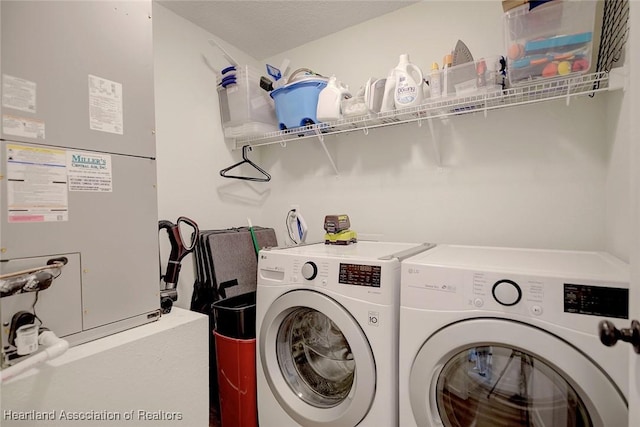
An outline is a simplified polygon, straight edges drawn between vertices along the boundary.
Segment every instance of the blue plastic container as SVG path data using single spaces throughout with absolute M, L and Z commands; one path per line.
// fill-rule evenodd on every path
M 269 95 L 274 99 L 276 113 L 279 123 L 280 130 L 295 128 L 314 124 L 318 122 L 316 116 L 319 93 L 326 87 L 327 83 L 326 79 L 306 79 L 300 81 L 294 82 L 272 91 Z

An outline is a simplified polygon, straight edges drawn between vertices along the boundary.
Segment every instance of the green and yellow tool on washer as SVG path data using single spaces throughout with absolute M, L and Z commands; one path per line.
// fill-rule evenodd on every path
M 326 215 L 324 221 L 324 228 L 326 232 L 325 237 L 325 244 L 346 245 L 357 242 L 357 232 L 350 230 L 350 221 L 348 215 L 343 214 L 341 215 Z

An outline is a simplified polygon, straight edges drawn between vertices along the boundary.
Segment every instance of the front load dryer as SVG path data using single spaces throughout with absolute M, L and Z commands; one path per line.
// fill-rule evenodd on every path
M 262 427 L 392 427 L 398 425 L 398 331 L 400 287 L 400 263 L 402 259 L 430 248 L 428 244 L 369 242 L 365 241 L 343 246 L 318 244 L 279 249 L 262 250 L 259 254 L 256 312 L 258 417 Z
M 606 253 L 440 245 L 433 249 L 402 262 L 399 369 L 400 426 L 513 427 L 523 426 L 556 427 L 574 426 L 615 427 L 627 426 L 628 346 L 605 347 L 598 339 L 598 325 L 601 320 L 611 320 L 619 328 L 628 326 L 629 266 Z

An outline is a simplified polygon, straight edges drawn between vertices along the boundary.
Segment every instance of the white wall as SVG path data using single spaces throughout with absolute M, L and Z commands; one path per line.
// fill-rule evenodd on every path
M 569 108 L 561 101 L 491 112 L 486 120 L 481 114 L 450 119 L 435 125 L 442 160 L 439 168 L 428 127 L 412 124 L 370 131 L 368 137 L 361 133 L 326 137 L 337 161 L 340 176 L 335 176 L 321 150 L 312 140 L 264 149 L 263 162 L 273 176 L 272 193 L 265 206 L 265 223 L 280 225 L 291 203 L 298 204 L 311 228 L 310 239 L 322 239 L 322 221 L 325 214 L 348 213 L 356 231 L 388 240 L 423 241 L 572 249 L 605 249 L 609 241 L 625 257 L 625 223 L 605 227 L 607 212 L 605 204 L 625 176 L 612 176 L 609 165 L 625 155 L 611 146 L 605 130 L 606 95 L 573 100 Z M 425 70 L 434 60 L 441 65 L 443 55 L 453 47 L 458 39 L 464 40 L 476 59 L 503 52 L 502 10 L 499 2 L 423 2 L 268 59 L 271 64 L 280 64 L 283 58 L 291 58 L 292 68 L 307 67 L 326 75 L 334 74 L 355 90 L 371 76 L 385 77 L 401 53 L 409 53 L 412 61 Z M 624 219 L 621 206 L 611 213 L 617 219 Z M 607 239 L 607 230 L 618 236 Z
M 631 227 L 630 183 L 631 165 L 629 161 L 631 155 L 630 110 L 630 98 L 627 91 L 619 91 L 608 95 L 604 119 L 607 127 L 606 138 L 608 142 L 608 163 L 606 179 L 606 222 L 605 226 L 606 248 L 609 252 L 629 262 L 631 239 L 630 231 Z
M 247 216 L 256 224 L 276 228 L 281 245 L 287 243 L 284 221 L 291 204 L 299 205 L 310 227 L 309 241 L 323 239 L 323 219 L 326 214 L 347 213 L 360 236 L 399 241 L 422 241 L 564 249 L 609 250 L 624 259 L 628 258 L 628 140 L 622 135 L 626 126 L 617 111 L 624 107 L 621 93 L 604 94 L 572 100 L 568 108 L 563 100 L 490 112 L 486 119 L 482 114 L 462 116 L 435 122 L 435 146 L 427 125 L 410 124 L 325 138 L 340 171 L 336 177 L 321 147 L 313 139 L 254 149 L 251 156 L 273 176 L 267 185 L 219 178 L 218 171 L 240 157 L 223 142 L 213 75 L 204 58 L 221 68 L 225 61 L 206 41 L 212 36 L 160 6 L 154 5 L 154 43 L 156 59 L 156 99 L 160 218 L 174 220 L 179 215 L 192 216 L 204 229 L 244 225 Z M 441 65 L 443 56 L 461 38 L 477 59 L 503 52 L 502 10 L 498 1 L 459 2 L 427 1 L 405 8 L 266 60 L 276 66 L 289 57 L 292 68 L 307 67 L 325 75 L 334 74 L 355 90 L 370 77 L 385 77 L 402 53 L 409 53 L 412 61 L 426 70 L 434 60 Z M 191 297 L 191 265 L 186 261 L 181 277 L 181 296 Z M 240 62 L 256 63 L 253 59 L 224 44 Z M 184 298 L 179 305 L 189 306 Z
M 637 285 L 640 281 L 640 148 L 637 139 L 640 134 L 640 123 L 635 120 L 629 122 L 629 132 L 637 141 L 631 146 L 630 153 L 631 172 L 632 180 L 630 196 L 632 203 L 632 225 L 629 233 L 632 237 L 631 246 L 631 280 L 632 286 L 630 292 L 630 319 L 640 319 L 640 286 Z M 629 104 L 628 117 L 637 118 L 640 113 L 640 85 L 636 76 L 640 76 L 640 32 L 634 30 L 630 32 L 629 47 L 627 51 L 629 53 L 630 73 L 636 78 L 629 81 Z M 630 380 L 629 397 L 629 427 L 634 426 L 640 417 L 640 357 L 629 347 Z M 640 2 L 630 2 L 630 23 L 632 28 L 637 28 L 640 24 Z
M 244 182 L 219 177 L 220 170 L 240 160 L 240 154 L 229 149 L 225 142 L 221 126 L 216 88 L 216 69 L 220 70 L 228 65 L 220 50 L 208 43 L 208 39 L 216 39 L 230 55 L 239 62 L 252 64 L 254 59 L 154 2 L 153 11 L 157 162 L 158 172 L 158 218 L 175 222 L 179 216 L 186 216 L 194 220 L 201 229 L 217 229 L 246 225 L 248 216 L 256 226 L 263 224 L 262 213 L 264 195 L 257 196 L 252 187 Z M 191 255 L 183 260 L 179 281 L 177 306 L 189 308 L 195 275 Z M 163 272 L 169 252 L 168 238 L 164 232 L 160 236 Z M 260 152 L 252 152 L 251 157 L 259 161 Z

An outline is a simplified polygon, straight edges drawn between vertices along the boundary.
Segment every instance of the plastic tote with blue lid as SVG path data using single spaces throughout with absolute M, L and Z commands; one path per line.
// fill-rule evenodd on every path
M 217 79 L 217 88 L 221 119 L 225 137 L 230 138 L 236 138 L 263 134 L 278 130 L 273 99 L 259 86 L 261 73 L 251 66 L 229 66 L 221 71 Z
M 315 74 L 305 69 L 295 70 L 289 79 L 289 83 L 280 88 L 273 90 L 270 94 L 275 103 L 275 109 L 279 124 L 280 130 L 290 129 L 314 124 L 319 122 L 316 116 L 319 94 L 326 87 L 328 78 Z M 309 73 L 299 76 L 302 71 Z

